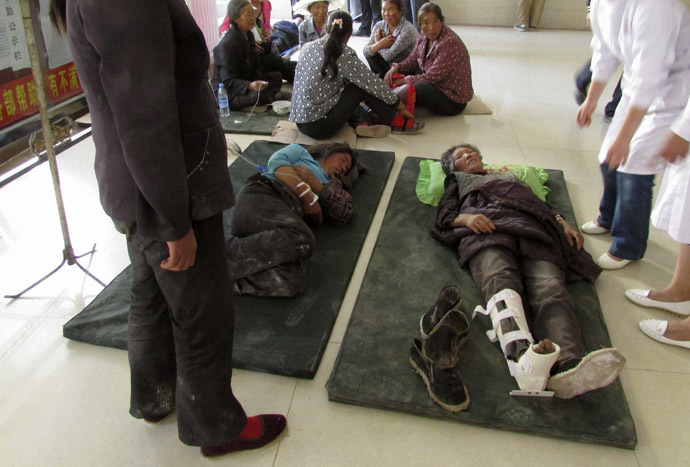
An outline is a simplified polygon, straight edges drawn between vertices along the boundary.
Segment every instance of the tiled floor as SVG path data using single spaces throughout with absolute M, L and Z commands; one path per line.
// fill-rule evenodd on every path
M 625 288 L 663 286 L 672 276 L 677 248 L 664 232 L 652 231 L 646 259 L 619 272 L 604 272 L 596 284 L 613 343 L 628 359 L 621 379 L 637 426 L 639 446 L 633 451 L 549 439 L 328 402 L 324 384 L 332 369 L 400 164 L 407 155 L 437 157 L 448 146 L 463 140 L 477 144 L 491 162 L 521 162 L 564 170 L 577 217 L 583 222 L 595 216 L 601 187 L 596 155 L 605 126 L 598 111 L 592 127 L 581 131 L 575 123 L 572 74 L 588 57 L 589 33 L 546 30 L 522 35 L 510 29 L 457 27 L 472 55 L 475 91 L 494 111 L 492 116 L 426 117 L 427 126 L 420 135 L 358 141 L 359 148 L 395 150 L 397 160 L 316 378 L 310 381 L 236 370 L 233 388 L 249 413 L 279 412 L 288 414 L 290 432 L 280 443 L 259 451 L 226 456 L 214 462 L 218 465 L 284 466 L 359 465 L 609 465 L 673 466 L 690 465 L 690 446 L 687 442 L 690 376 L 689 351 L 658 344 L 640 333 L 636 325 L 640 319 L 667 315 L 632 305 L 623 298 Z M 151 465 L 192 465 L 206 463 L 197 449 L 184 446 L 177 438 L 175 416 L 154 427 L 128 416 L 128 368 L 126 352 L 65 340 L 60 327 L 96 295 L 101 287 L 74 267 L 66 267 L 20 300 L 0 302 L 0 465 L 82 466 Z M 59 264 L 63 246 L 48 169 L 47 163 L 0 190 L 0 293 L 16 292 Z M 108 282 L 128 263 L 124 243 L 100 208 L 93 171 L 93 145 L 89 139 L 58 157 L 73 246 L 78 254 L 97 244 L 97 254 L 81 259 L 101 279 Z M 586 246 L 595 257 L 607 249 L 607 237 L 586 238 Z M 255 137 L 238 136 L 233 139 L 245 148 Z M 351 44 L 358 51 L 364 40 L 356 37 Z

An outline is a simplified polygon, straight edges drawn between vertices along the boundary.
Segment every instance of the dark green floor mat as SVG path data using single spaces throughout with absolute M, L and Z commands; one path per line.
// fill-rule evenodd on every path
M 359 151 L 361 162 L 368 168 L 351 190 L 355 207 L 355 213 L 350 223 L 341 228 L 325 225 L 315 229 L 317 247 L 314 255 L 307 263 L 310 286 L 304 294 L 291 298 L 264 298 L 245 296 L 235 297 L 236 317 L 233 362 L 234 367 L 298 377 L 312 378 L 316 372 L 348 285 L 394 160 L 394 154 L 389 152 Z M 87 307 L 64 326 L 63 333 L 68 338 L 93 344 L 125 349 L 127 345 L 126 326 L 130 297 L 131 275 L 128 267 L 105 288 Z M 255 141 L 242 154 L 247 158 L 265 166 L 270 155 L 284 145 L 265 141 Z M 239 159 L 229 167 L 233 184 L 237 191 L 256 170 L 245 161 Z M 226 211 L 225 216 L 226 234 L 228 229 Z
M 461 351 L 458 371 L 469 392 L 471 402 L 467 411 L 454 414 L 441 408 L 431 400 L 421 379 L 412 369 L 408 361 L 412 339 L 419 336 L 419 318 L 434 302 L 442 286 L 455 283 L 462 292 L 463 310 L 469 319 L 475 306 L 483 303 L 480 293 L 467 270 L 460 269 L 455 253 L 430 237 L 429 230 L 435 218 L 436 209 L 421 203 L 415 196 L 415 185 L 419 169 L 419 158 L 407 158 L 404 162 L 387 211 L 334 368 L 327 386 L 329 398 L 336 401 L 433 417 L 450 419 L 460 422 L 577 441 L 601 444 L 633 449 L 637 442 L 634 424 L 619 380 L 608 387 L 569 400 L 510 397 L 509 392 L 517 386 L 508 369 L 498 344 L 491 344 L 484 334 L 490 325 L 488 318 L 482 317 L 472 321 L 468 341 Z M 569 290 L 575 298 L 587 350 L 611 346 L 594 285 L 584 281 L 569 284 Z M 550 170 L 547 184 L 552 190 L 546 200 L 572 224 L 576 225 L 562 171 Z

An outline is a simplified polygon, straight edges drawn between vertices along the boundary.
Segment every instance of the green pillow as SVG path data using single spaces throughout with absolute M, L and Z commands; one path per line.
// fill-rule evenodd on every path
M 444 185 L 445 175 L 441 167 L 440 161 L 428 160 L 422 160 L 420 163 L 420 169 L 416 187 L 416 193 L 419 200 L 426 204 L 437 206 L 445 190 Z M 529 186 L 538 198 L 544 201 L 546 196 L 551 190 L 543 184 L 548 180 L 548 174 L 541 168 L 517 164 L 485 164 L 484 167 L 488 173 L 500 173 L 509 172 L 513 173 L 524 183 Z

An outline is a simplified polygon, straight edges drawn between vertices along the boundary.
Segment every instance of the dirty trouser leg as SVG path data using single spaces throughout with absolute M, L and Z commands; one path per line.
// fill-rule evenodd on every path
M 262 182 L 250 182 L 242 188 L 237 198 L 237 203 L 232 212 L 231 227 L 232 236 L 227 242 L 227 253 L 231 279 L 236 282 L 241 292 L 255 295 L 284 296 L 294 295 L 302 291 L 306 285 L 306 275 L 299 265 L 313 254 L 315 239 L 313 233 L 302 218 L 300 201 L 290 196 L 281 196 L 270 186 Z
M 547 338 L 561 346 L 560 361 L 575 357 L 581 357 L 584 352 L 584 345 L 582 340 L 580 324 L 575 315 L 575 307 L 574 302 L 566 287 L 564 272 L 556 265 L 547 261 L 523 259 L 521 263 L 525 291 L 524 296 L 529 307 L 531 320 L 530 327 L 536 342 Z
M 523 288 L 519 265 L 513 254 L 505 248 L 499 247 L 488 247 L 475 254 L 469 261 L 469 266 L 474 282 L 480 289 L 486 301 L 504 289 L 511 289 L 523 296 Z M 528 347 L 528 342 L 524 340 L 519 340 L 506 345 L 506 356 L 516 361 L 519 357 Z M 512 319 L 506 319 L 500 322 L 504 333 L 520 329 Z
M 194 266 L 185 271 L 174 272 L 162 269 L 159 262 L 168 257 L 167 243 L 145 238 L 136 232 L 136 226 L 131 226 L 128 236 L 128 247 L 133 266 L 134 278 L 128 328 L 128 350 L 131 372 L 131 402 L 130 413 L 137 418 L 165 413 L 172 410 L 174 396 L 180 440 L 189 445 L 219 445 L 235 439 L 246 424 L 246 415 L 231 390 L 234 313 L 231 302 L 231 288 L 225 254 L 221 213 L 210 218 L 194 222 L 193 227 L 198 246 Z

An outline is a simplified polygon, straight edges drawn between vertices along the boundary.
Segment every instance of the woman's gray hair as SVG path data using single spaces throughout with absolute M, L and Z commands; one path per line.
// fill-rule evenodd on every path
M 418 24 L 419 25 L 421 24 L 423 15 L 430 13 L 434 13 L 441 22 L 445 24 L 443 14 L 441 8 L 437 4 L 429 2 L 422 5 L 418 12 L 417 16 Z
M 455 171 L 452 156 L 455 150 L 459 148 L 464 147 L 469 148 L 481 155 L 480 150 L 475 146 L 471 144 L 467 143 L 462 143 L 457 145 L 453 146 L 445 151 L 441 156 L 441 165 L 442 169 L 446 175 L 451 173 Z
M 230 22 L 230 26 L 234 26 L 234 20 L 240 17 L 242 8 L 246 5 L 251 3 L 249 0 L 232 0 L 228 3 L 227 12 Z

